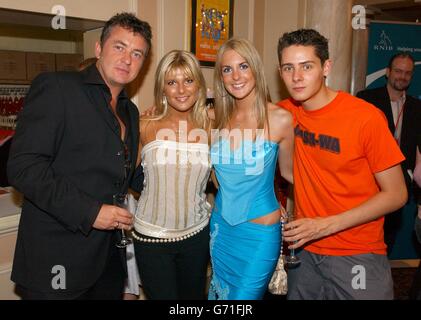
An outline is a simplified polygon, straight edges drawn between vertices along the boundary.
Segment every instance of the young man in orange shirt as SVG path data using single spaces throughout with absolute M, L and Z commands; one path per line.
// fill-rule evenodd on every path
M 287 109 L 295 116 L 294 184 L 296 220 L 285 225 L 285 241 L 292 243 L 289 248 L 303 248 L 298 254 L 302 264 L 288 272 L 289 290 L 287 299 L 393 299 L 393 285 L 383 235 L 383 216 L 403 206 L 408 198 L 400 163 L 405 159 L 388 129 L 385 117 L 376 107 L 344 92 L 332 90 L 324 84 L 332 65 L 329 59 L 327 39 L 314 30 L 303 29 L 286 33 L 279 39 L 278 50 L 281 76 L 292 98 L 280 102 L 279 105 Z

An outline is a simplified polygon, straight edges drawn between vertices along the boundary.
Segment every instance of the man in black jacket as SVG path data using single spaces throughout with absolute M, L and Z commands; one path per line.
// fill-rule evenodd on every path
M 104 26 L 100 41 L 96 45 L 97 63 L 80 72 L 62 72 L 41 74 L 33 82 L 18 121 L 8 163 L 8 177 L 11 185 L 24 194 L 24 198 L 11 278 L 15 282 L 26 299 L 121 299 L 125 279 L 124 252 L 115 246 L 120 234 L 119 229 L 129 229 L 132 223 L 132 216 L 126 210 L 113 205 L 113 197 L 127 192 L 130 182 L 138 191 L 143 182 L 143 174 L 140 168 L 135 171 L 139 136 L 139 115 L 136 107 L 127 96 L 124 86 L 136 78 L 151 47 L 151 30 L 149 24 L 128 13 L 114 15 Z
M 417 138 L 417 149 L 416 164 L 414 172 L 414 179 L 416 187 L 415 190 L 415 197 L 417 204 L 417 209 L 418 213 L 415 219 L 414 228 L 419 244 L 421 244 L 421 134 Z M 420 262 L 417 270 L 414 275 L 413 281 L 409 293 L 409 299 L 416 300 L 421 300 L 421 262 Z
M 387 85 L 384 87 L 366 90 L 358 92 L 357 97 L 361 98 L 371 103 L 383 111 L 387 118 L 389 129 L 394 136 L 402 151 L 406 159 L 402 164 L 402 167 L 409 195 L 412 190 L 412 176 L 415 165 L 416 149 L 416 137 L 421 131 L 421 101 L 411 96 L 406 93 L 411 81 L 414 69 L 414 59 L 409 53 L 398 53 L 392 57 L 386 70 Z M 388 247 L 389 255 L 395 242 L 396 235 L 402 220 L 402 209 L 399 210 L 386 216 L 385 217 L 385 241 Z

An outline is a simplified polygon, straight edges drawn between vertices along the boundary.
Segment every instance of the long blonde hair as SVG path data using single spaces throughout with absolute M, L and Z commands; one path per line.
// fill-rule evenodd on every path
M 235 99 L 229 94 L 224 85 L 222 78 L 222 68 L 221 64 L 223 55 L 230 50 L 234 50 L 235 51 L 246 60 L 255 79 L 256 83 L 255 91 L 256 97 L 253 109 L 256 115 L 258 124 L 258 128 L 263 129 L 265 122 L 268 123 L 267 104 L 270 100 L 270 97 L 265 77 L 263 64 L 259 55 L 252 43 L 245 39 L 237 38 L 231 38 L 221 46 L 217 54 L 214 72 L 215 107 L 215 128 L 222 129 L 226 127 L 233 113 Z
M 165 55 L 158 64 L 155 75 L 154 95 L 156 110 L 158 116 L 148 120 L 158 120 L 164 118 L 168 112 L 168 106 L 164 96 L 165 76 L 170 72 L 178 68 L 184 72 L 189 77 L 196 82 L 199 88 L 198 98 L 190 115 L 190 120 L 199 128 L 208 130 L 210 123 L 206 110 L 206 86 L 203 74 L 198 61 L 192 53 L 182 50 L 172 50 Z

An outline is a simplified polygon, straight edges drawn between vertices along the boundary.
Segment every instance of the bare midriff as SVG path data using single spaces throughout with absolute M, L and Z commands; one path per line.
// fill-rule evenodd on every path
M 277 210 L 272 212 L 268 214 L 258 218 L 251 220 L 250 221 L 250 222 L 258 224 L 269 225 L 274 224 L 280 221 L 280 211 L 279 209 Z

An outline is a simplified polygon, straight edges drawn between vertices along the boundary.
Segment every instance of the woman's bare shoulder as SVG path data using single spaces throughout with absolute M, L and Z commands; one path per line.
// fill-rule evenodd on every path
M 283 108 L 280 107 L 272 103 L 268 103 L 268 113 L 269 121 L 272 122 L 280 124 L 286 124 L 284 125 L 292 124 L 293 117 L 291 113 Z
M 160 124 L 160 120 L 150 119 L 144 119 L 146 118 L 140 120 L 140 122 L 139 127 L 142 132 L 142 130 L 146 131 L 149 130 L 154 127 Z

